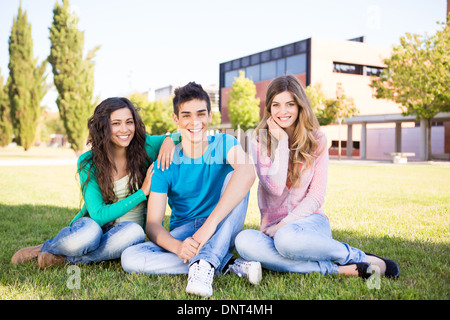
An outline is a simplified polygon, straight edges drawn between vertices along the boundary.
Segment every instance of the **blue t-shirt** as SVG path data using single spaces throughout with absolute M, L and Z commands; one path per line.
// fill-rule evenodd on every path
M 232 166 L 227 162 L 226 158 L 230 149 L 239 143 L 234 137 L 226 134 L 217 134 L 213 136 L 208 136 L 209 147 L 202 156 L 198 158 L 191 158 L 185 155 L 181 149 L 181 144 L 176 146 L 173 161 L 169 168 L 163 171 L 155 167 L 151 185 L 151 191 L 159 193 L 167 193 L 168 197 L 168 203 L 172 211 L 170 221 L 169 229 L 171 230 L 197 218 L 204 218 L 208 217 L 219 201 L 222 187 L 227 174 L 233 170 Z

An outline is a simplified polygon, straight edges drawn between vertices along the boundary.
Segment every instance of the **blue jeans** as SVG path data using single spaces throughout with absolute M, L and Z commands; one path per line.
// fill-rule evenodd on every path
M 365 261 L 365 253 L 358 249 L 349 246 L 348 244 L 337 241 L 332 238 L 331 228 L 327 217 L 317 213 L 312 214 L 312 215 L 284 226 L 278 230 L 273 238 L 272 238 L 257 230 L 247 229 L 238 234 L 236 238 L 236 248 L 241 257 L 247 260 L 255 261 L 259 261 L 264 268 L 275 271 L 282 272 L 288 272 L 307 273 L 318 272 L 322 274 L 336 274 L 338 271 L 338 264 L 343 265 Z
M 215 273 L 220 273 L 224 267 L 233 255 L 235 236 L 242 230 L 246 215 L 248 204 L 249 194 L 247 194 L 243 200 L 223 219 L 216 229 L 215 233 L 205 244 L 200 250 L 196 256 L 186 263 L 174 253 L 168 251 L 149 241 L 127 248 L 123 253 L 121 259 L 122 266 L 125 272 L 132 273 L 163 274 L 187 274 L 189 271 L 189 266 L 201 259 L 208 261 L 215 269 Z M 171 236 L 178 240 L 182 241 L 191 236 L 201 227 L 207 218 L 201 218 L 186 223 L 170 231 Z M 230 178 L 232 173 L 230 173 L 225 180 L 222 192 L 222 194 Z
M 137 224 L 133 222 L 121 222 L 114 226 L 108 228 L 104 231 L 92 218 L 84 217 L 75 221 L 71 226 L 63 228 L 56 237 L 45 242 L 40 250 L 43 252 L 49 252 L 56 255 L 65 255 L 67 262 L 86 264 L 86 263 L 95 262 L 120 258 L 123 251 L 128 247 L 145 241 L 145 234 L 142 228 Z

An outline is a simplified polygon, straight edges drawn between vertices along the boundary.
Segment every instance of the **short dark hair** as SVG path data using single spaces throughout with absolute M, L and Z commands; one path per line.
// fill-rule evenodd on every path
M 201 85 L 194 82 L 189 82 L 188 84 L 182 87 L 179 87 L 174 90 L 175 95 L 173 99 L 173 108 L 174 112 L 178 117 L 179 106 L 183 103 L 196 99 L 205 101 L 207 104 L 208 115 L 211 111 L 211 107 L 209 95 L 207 93 L 202 87 Z

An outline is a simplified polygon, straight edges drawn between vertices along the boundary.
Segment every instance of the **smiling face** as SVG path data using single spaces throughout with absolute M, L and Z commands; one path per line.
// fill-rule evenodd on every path
M 294 130 L 296 122 L 299 112 L 299 107 L 292 94 L 288 91 L 284 91 L 274 97 L 271 106 L 271 113 L 272 117 L 277 124 L 282 128 L 286 130 Z
M 111 113 L 110 117 L 111 137 L 111 141 L 116 147 L 123 148 L 127 148 L 134 136 L 135 130 L 135 123 L 131 111 L 127 108 L 121 108 Z
M 207 104 L 205 100 L 194 99 L 183 103 L 179 106 L 178 115 L 174 114 L 173 115 L 174 122 L 178 125 L 181 130 L 181 134 L 182 138 L 194 143 L 198 143 L 204 140 L 209 123 L 211 120 L 212 113 L 208 113 Z

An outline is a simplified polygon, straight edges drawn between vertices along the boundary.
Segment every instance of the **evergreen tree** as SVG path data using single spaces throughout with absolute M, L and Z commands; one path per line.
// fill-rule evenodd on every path
M 4 84 L 3 78 L 0 71 L 0 147 L 5 147 L 11 142 L 12 138 L 12 127 L 10 115 L 10 106 L 8 96 L 7 88 Z
M 94 81 L 94 64 L 93 59 L 99 47 L 96 47 L 88 52 L 87 56 L 83 60 L 84 32 L 78 31 L 78 17 L 70 12 L 70 5 L 68 0 L 63 0 L 62 5 L 56 2 L 53 12 L 53 21 L 50 29 L 51 51 L 48 59 L 52 67 L 54 82 L 58 92 L 58 97 L 56 101 L 59 110 L 60 116 L 63 121 L 71 147 L 77 155 L 81 154 L 85 146 L 88 134 L 87 121 L 93 111 L 96 102 L 93 101 Z
M 47 62 L 45 61 L 39 66 L 37 66 L 37 60 L 33 56 L 33 43 L 31 33 L 31 26 L 28 22 L 26 12 L 23 12 L 20 5 L 17 17 L 13 20 L 13 24 L 9 41 L 9 64 L 10 76 L 7 83 L 9 99 L 11 111 L 11 119 L 17 143 L 22 146 L 25 150 L 29 149 L 34 141 L 39 118 L 41 112 L 40 103 L 48 88 L 45 82 L 46 76 L 44 75 Z

